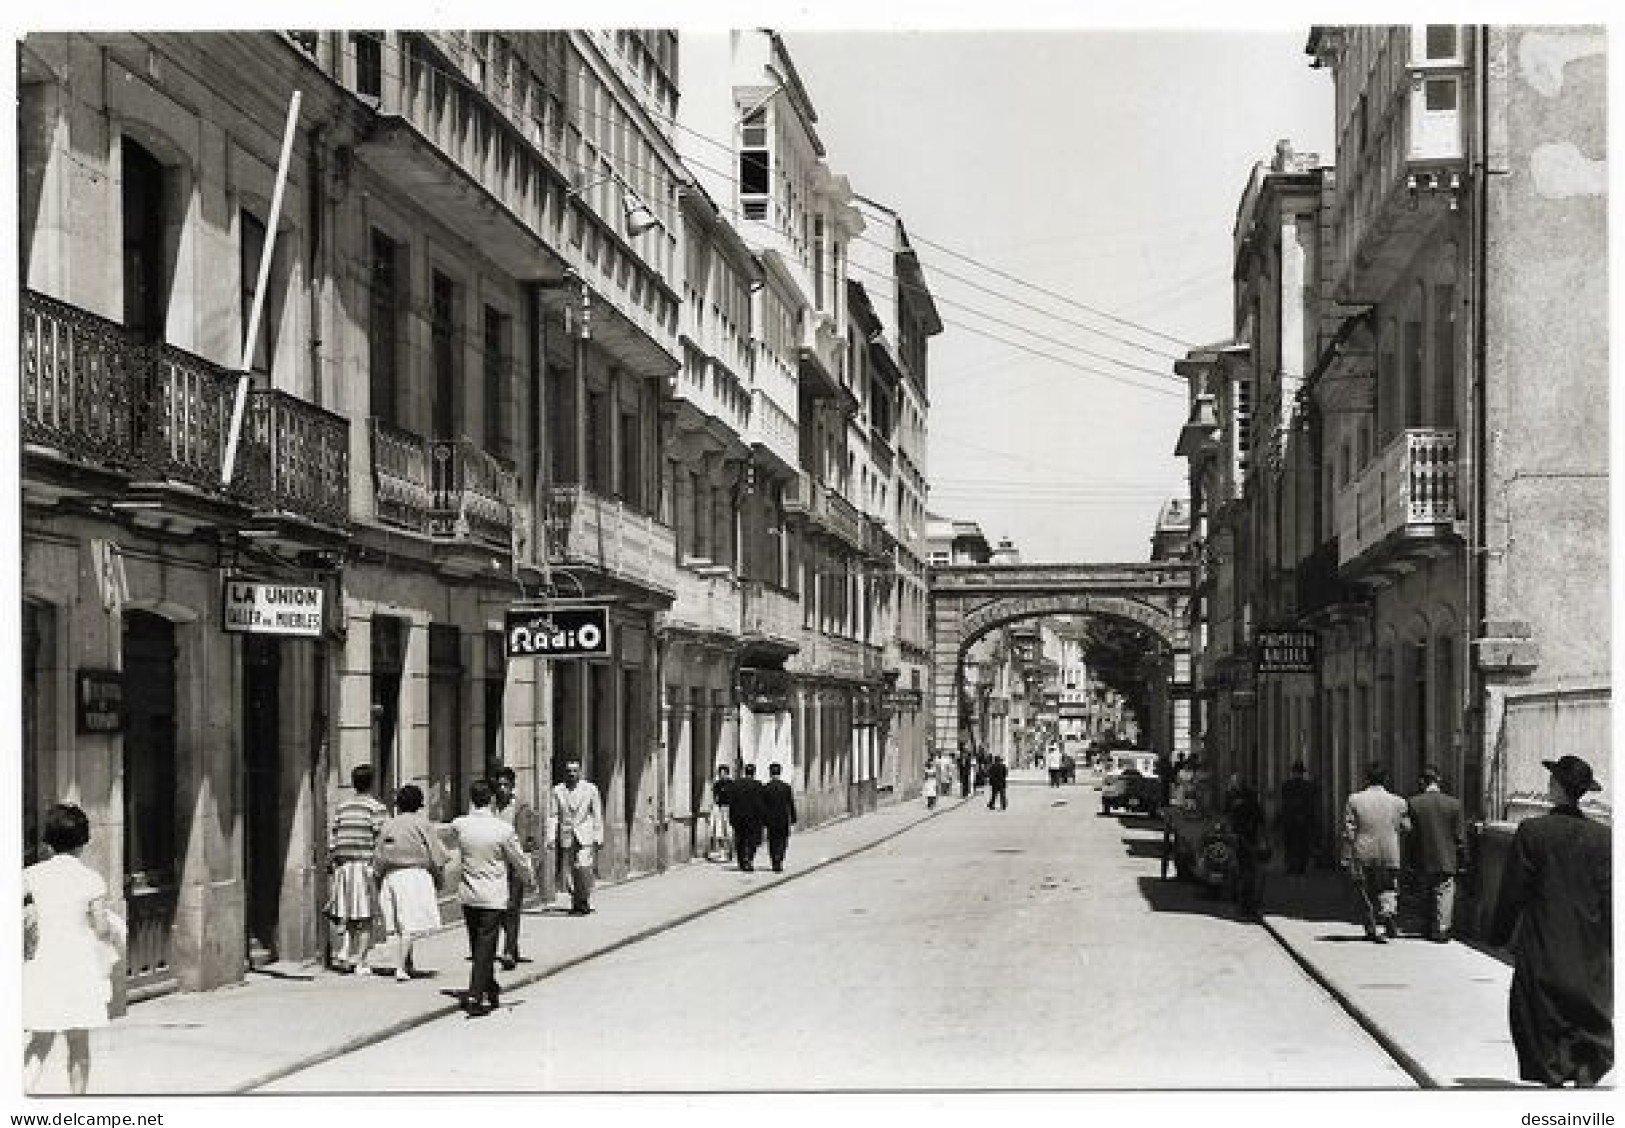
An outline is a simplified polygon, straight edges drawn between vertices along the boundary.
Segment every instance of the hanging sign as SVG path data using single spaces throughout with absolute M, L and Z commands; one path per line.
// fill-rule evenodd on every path
M 222 621 L 225 632 L 308 637 L 320 637 L 323 627 L 323 589 L 318 586 L 290 585 L 227 579 L 224 586 Z
M 571 606 L 546 609 L 509 608 L 505 616 L 506 653 L 509 658 L 532 657 L 553 659 L 606 657 L 610 654 L 610 635 L 607 606 Z

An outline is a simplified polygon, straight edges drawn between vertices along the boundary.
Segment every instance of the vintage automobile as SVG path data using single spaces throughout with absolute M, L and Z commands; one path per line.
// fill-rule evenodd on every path
M 1135 810 L 1155 816 L 1161 805 L 1161 781 L 1157 774 L 1157 757 L 1153 752 L 1138 750 L 1116 750 L 1109 753 L 1106 770 L 1102 784 L 1102 812 L 1109 815 L 1119 808 Z

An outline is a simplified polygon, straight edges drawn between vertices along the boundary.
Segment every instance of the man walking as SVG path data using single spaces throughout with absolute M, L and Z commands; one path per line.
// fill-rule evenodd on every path
M 470 1018 L 484 1016 L 499 1005 L 500 988 L 495 979 L 494 968 L 502 920 L 509 903 L 509 874 L 518 874 L 525 884 L 534 881 L 513 827 L 492 812 L 493 788 L 482 778 L 470 786 L 471 813 L 455 818 L 450 825 L 456 836 L 461 857 L 459 896 L 470 944 L 471 960 L 469 987 L 462 1005 Z
M 570 915 L 582 916 L 591 912 L 590 899 L 592 891 L 596 850 L 604 841 L 602 801 L 596 785 L 582 779 L 580 761 L 572 759 L 566 762 L 564 780 L 553 787 L 546 827 L 546 847 L 553 851 L 556 883 L 559 890 L 568 892 L 571 900 Z
M 1305 764 L 1300 759 L 1292 764 L 1289 777 L 1281 783 L 1277 822 L 1282 837 L 1286 871 L 1291 874 L 1302 875 L 1307 871 L 1318 821 L 1318 801 L 1315 786 L 1307 777 Z
M 971 795 L 972 757 L 968 749 L 961 745 L 957 759 L 956 764 L 962 798 Z
M 1057 789 L 1061 784 L 1062 769 L 1063 763 L 1061 750 L 1058 744 L 1051 743 L 1048 747 L 1045 754 L 1045 763 L 1048 773 L 1050 786 Z
M 1613 1065 L 1611 890 L 1611 835 L 1608 827 L 1582 815 L 1578 802 L 1588 792 L 1600 789 L 1586 760 L 1566 754 L 1556 761 L 1542 761 L 1551 774 L 1548 789 L 1551 812 L 1518 823 L 1504 870 L 1489 935 L 1491 944 L 1514 944 L 1516 960 L 1509 1000 L 1510 1029 L 1517 1052 L 1521 1079 L 1557 1088 L 1568 1082 L 1588 1088 L 1609 1072 Z
M 502 919 L 501 963 L 505 970 L 513 970 L 521 960 L 519 940 L 524 891 L 534 883 L 533 858 L 538 849 L 536 834 L 536 815 L 533 808 L 515 797 L 516 775 L 513 768 L 504 766 L 496 772 L 492 812 L 500 819 L 514 828 L 521 849 L 526 857 L 525 874 L 513 869 L 509 874 L 509 902 Z
M 1429 938 L 1438 943 L 1448 942 L 1452 928 L 1456 873 L 1466 842 L 1461 803 L 1442 790 L 1440 770 L 1429 764 L 1421 774 L 1422 791 L 1409 799 L 1410 816 L 1415 836 L 1415 856 L 1424 884 L 1428 911 L 1424 919 L 1424 928 Z
M 763 810 L 763 785 L 756 778 L 756 766 L 748 762 L 743 766 L 740 777 L 735 783 L 729 809 L 734 832 L 736 856 L 739 870 L 750 873 L 754 870 L 754 860 L 761 841 Z
M 1397 937 L 1397 873 L 1400 862 L 1400 835 L 1409 828 L 1408 809 L 1405 800 L 1387 790 L 1388 771 L 1374 760 L 1367 768 L 1364 789 L 1350 795 L 1345 806 L 1344 835 L 1353 878 L 1362 900 L 1366 938 L 1380 944 Z
M 734 785 L 728 765 L 717 765 L 716 777 L 712 784 L 712 805 L 709 818 L 709 839 L 706 850 L 706 859 L 710 860 L 719 853 L 722 861 L 732 861 L 734 848 L 729 812 Z
M 996 755 L 988 769 L 988 780 L 990 791 L 988 809 L 994 809 L 996 802 L 1000 810 L 1008 810 L 1008 803 L 1006 791 L 1008 769 L 1001 755 Z
M 769 765 L 770 780 L 761 788 L 764 827 L 770 861 L 774 872 L 782 872 L 791 827 L 797 820 L 793 793 L 789 784 L 781 779 L 781 765 L 775 762 Z

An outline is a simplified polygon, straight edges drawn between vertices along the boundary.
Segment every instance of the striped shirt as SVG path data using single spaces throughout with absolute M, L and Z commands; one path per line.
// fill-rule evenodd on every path
M 341 802 L 334 812 L 329 848 L 334 862 L 370 861 L 387 813 L 385 807 L 370 795 L 356 795 Z

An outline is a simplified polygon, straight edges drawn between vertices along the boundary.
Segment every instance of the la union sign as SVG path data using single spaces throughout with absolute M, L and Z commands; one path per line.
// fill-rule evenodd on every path
M 309 637 L 320 637 L 323 627 L 323 590 L 315 586 L 277 584 L 228 579 L 225 583 L 222 619 L 224 630 L 230 633 L 241 633 Z
M 607 606 L 575 606 L 543 609 L 509 609 L 505 616 L 506 651 L 509 658 L 536 657 L 550 659 L 604 657 L 610 653 L 610 636 Z

